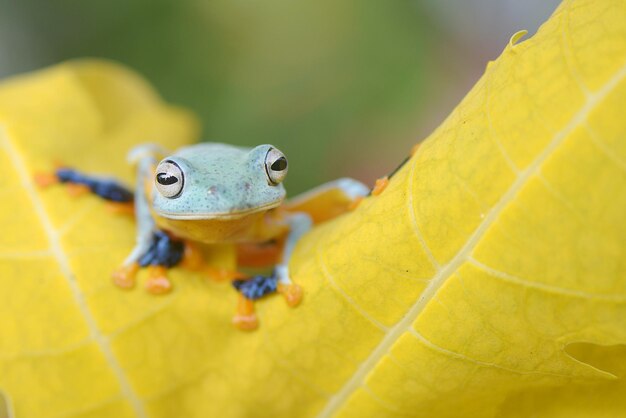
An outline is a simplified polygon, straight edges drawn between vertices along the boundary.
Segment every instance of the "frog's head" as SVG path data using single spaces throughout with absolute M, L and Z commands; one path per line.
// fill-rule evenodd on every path
M 236 147 L 223 144 L 210 144 L 206 143 L 184 148 L 159 163 L 155 171 L 154 186 L 152 197 L 153 208 L 158 215 L 172 219 L 206 219 L 219 218 L 230 219 L 273 208 L 281 204 L 286 194 L 282 183 L 287 173 L 287 161 L 282 152 L 270 145 L 261 145 L 252 149 Z

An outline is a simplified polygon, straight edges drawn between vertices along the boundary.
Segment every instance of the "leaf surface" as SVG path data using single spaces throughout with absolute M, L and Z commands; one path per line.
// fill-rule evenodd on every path
M 237 332 L 229 325 L 236 295 L 227 284 L 209 283 L 185 271 L 174 270 L 175 293 L 158 299 L 140 290 L 119 292 L 107 277 L 133 245 L 133 221 L 108 215 L 97 198 L 69 199 L 62 189 L 34 190 L 30 177 L 34 171 L 49 167 L 52 159 L 132 179 L 123 159 L 125 148 L 149 138 L 173 147 L 195 137 L 194 123 L 186 114 L 166 106 L 136 77 L 108 64 L 70 64 L 6 83 L 0 90 L 0 143 L 4 149 L 0 190 L 4 197 L 0 219 L 5 234 L 0 235 L 0 387 L 19 417 L 328 416 L 352 417 L 409 416 L 588 416 L 592 412 L 617 417 L 626 407 L 623 399 L 626 328 L 626 134 L 626 3 L 614 1 L 566 1 L 532 39 L 510 43 L 447 120 L 428 138 L 380 196 L 366 199 L 356 211 L 317 227 L 300 242 L 290 266 L 294 279 L 305 288 L 305 303 L 292 311 L 276 296 L 257 304 L 262 326 L 255 334 Z M 215 263 L 232 264 L 232 252 L 225 248 L 214 251 Z

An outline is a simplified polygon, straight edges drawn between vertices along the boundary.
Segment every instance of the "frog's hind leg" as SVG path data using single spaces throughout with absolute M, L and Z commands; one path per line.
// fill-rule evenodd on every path
M 328 220 L 348 211 L 371 192 L 369 188 L 360 182 L 350 178 L 342 178 L 324 184 L 291 199 L 285 203 L 284 207 L 287 211 L 294 212 L 302 212 L 307 213 L 315 224 Z
M 121 205 L 132 205 L 134 198 L 133 192 L 120 182 L 115 179 L 106 177 L 101 177 L 85 173 L 74 169 L 62 167 L 57 169 L 51 173 L 39 173 L 35 175 L 34 180 L 37 185 L 41 187 L 48 187 L 55 184 L 66 184 L 69 195 L 76 196 L 80 196 L 90 192 L 97 195 L 108 202 Z
M 132 150 L 129 159 L 137 164 L 137 174 L 134 197 L 134 210 L 136 221 L 136 242 L 135 246 L 120 268 L 113 275 L 113 280 L 115 284 L 123 288 L 130 288 L 134 286 L 136 274 L 140 267 L 148 267 L 148 280 L 145 287 L 152 294 L 161 294 L 169 292 L 172 287 L 167 275 L 167 270 L 181 262 L 184 252 L 184 243 L 158 229 L 150 211 L 149 202 L 145 193 L 144 186 L 152 174 L 152 167 L 156 162 L 158 151 L 153 145 L 145 145 Z

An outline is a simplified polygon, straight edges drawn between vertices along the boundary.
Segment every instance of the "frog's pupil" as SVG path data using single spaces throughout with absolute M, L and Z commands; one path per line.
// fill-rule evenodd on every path
M 157 180 L 159 184 L 164 185 L 171 185 L 177 182 L 178 180 L 175 176 L 165 173 L 159 173 L 157 176 Z
M 277 171 L 282 171 L 286 169 L 287 167 L 287 161 L 285 157 L 281 157 L 271 164 L 271 168 L 272 170 Z

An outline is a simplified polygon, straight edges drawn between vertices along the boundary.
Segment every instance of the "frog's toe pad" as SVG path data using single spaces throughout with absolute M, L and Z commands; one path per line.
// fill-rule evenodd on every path
M 114 272 L 112 276 L 113 283 L 117 286 L 122 289 L 132 289 L 135 285 L 135 277 L 138 266 L 134 265 L 128 266 L 122 267 Z
M 237 314 L 234 316 L 232 321 L 236 328 L 246 331 L 251 331 L 257 329 L 259 324 L 258 319 L 255 313 L 245 315 L 243 314 Z
M 287 303 L 289 307 L 295 307 L 299 305 L 302 299 L 303 295 L 303 291 L 302 287 L 294 283 L 289 284 L 278 284 L 278 292 L 284 296 Z
M 34 176 L 34 182 L 38 187 L 43 188 L 47 187 L 54 184 L 58 184 L 59 180 L 55 173 L 36 173 Z
M 165 277 L 161 276 L 162 277 L 155 277 L 149 278 L 145 285 L 147 291 L 152 294 L 157 295 L 169 293 L 171 291 L 172 287 L 170 280 Z

